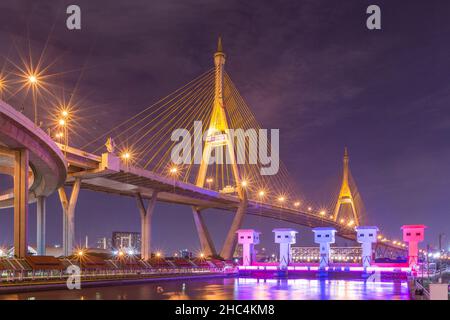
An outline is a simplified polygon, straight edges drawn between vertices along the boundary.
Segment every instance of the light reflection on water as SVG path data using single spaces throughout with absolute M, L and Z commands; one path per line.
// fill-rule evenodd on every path
M 367 282 L 360 280 L 336 280 L 314 279 L 266 279 L 240 278 L 235 280 L 235 299 L 242 299 L 273 300 L 277 299 L 288 300 L 358 300 L 381 299 L 386 300 L 409 299 L 409 290 L 406 282 L 397 281 L 395 282 Z
M 146 300 L 159 300 L 163 299 L 176 300 L 192 299 L 199 300 L 217 299 L 232 300 L 327 300 L 331 299 L 341 300 L 381 299 L 386 300 L 409 299 L 409 293 L 407 283 L 402 281 L 388 282 L 365 282 L 361 280 L 336 280 L 314 279 L 266 279 L 244 278 L 215 278 L 211 279 L 181 280 L 155 283 L 147 283 L 132 285 L 112 286 L 96 288 L 86 288 L 79 290 L 57 290 L 27 293 L 0 295 L 0 299 L 46 299 L 119 300 L 133 299 Z

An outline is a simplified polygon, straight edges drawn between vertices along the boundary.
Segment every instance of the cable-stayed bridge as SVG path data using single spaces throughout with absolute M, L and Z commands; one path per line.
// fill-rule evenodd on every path
M 343 238 L 355 240 L 354 227 L 361 224 L 365 213 L 362 201 L 349 169 L 349 157 L 346 149 L 344 155 L 341 187 L 332 204 L 326 208 L 318 208 L 298 192 L 296 185 L 284 164 L 280 160 L 275 174 L 261 175 L 262 171 L 270 165 L 270 161 L 250 161 L 262 149 L 270 152 L 270 157 L 265 151 L 266 160 L 275 160 L 279 159 L 278 150 L 269 139 L 261 139 L 260 133 L 266 133 L 224 69 L 226 58 L 220 39 L 214 57 L 214 67 L 179 89 L 82 146 L 76 148 L 70 146 L 68 124 L 70 120 L 70 113 L 64 109 L 52 135 L 54 142 L 37 126 L 33 127 L 24 116 L 19 114 L 6 104 L 2 104 L 2 119 L 17 130 L 3 130 L 0 136 L 6 161 L 2 162 L 3 172 L 13 172 L 16 179 L 14 189 L 0 196 L 2 207 L 15 205 L 15 247 L 17 256 L 25 255 L 27 212 L 28 200 L 36 200 L 41 224 L 38 228 L 38 252 L 44 254 L 45 244 L 45 197 L 54 191 L 58 191 L 63 210 L 63 246 L 65 255 L 71 254 L 75 246 L 74 236 L 77 200 L 80 188 L 134 197 L 141 217 L 142 259 L 151 258 L 151 240 L 152 218 L 156 200 L 191 206 L 194 220 L 202 249 L 205 255 L 219 255 L 226 259 L 231 258 L 236 244 L 236 231 L 241 227 L 245 214 L 259 215 L 310 227 L 333 226 Z M 222 248 L 218 251 L 212 240 L 203 218 L 204 211 L 210 208 L 226 210 L 235 215 Z M 38 135 L 36 143 L 46 151 L 36 150 L 25 144 L 17 144 L 14 138 L 20 135 Z M 401 251 L 405 248 L 380 238 L 378 245 L 381 250 Z M 66 171 L 56 176 L 48 168 L 52 162 L 60 164 L 65 161 Z M 242 130 L 244 139 L 240 149 L 230 134 L 230 130 Z M 173 154 L 175 147 L 182 151 L 181 163 L 174 163 Z M 189 144 L 182 144 L 181 132 L 189 136 Z M 70 195 L 64 186 L 72 186 Z M 31 155 L 33 159 L 25 160 L 24 155 Z M 16 151 L 24 149 L 22 157 Z M 38 182 L 43 186 L 42 190 L 37 187 Z M 47 167 L 37 164 L 48 163 Z M 32 197 L 27 196 L 31 190 Z M 55 181 L 52 185 L 46 182 Z

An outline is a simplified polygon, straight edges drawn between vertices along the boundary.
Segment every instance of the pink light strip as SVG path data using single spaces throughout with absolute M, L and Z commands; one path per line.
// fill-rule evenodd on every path
M 390 267 L 379 267 L 375 266 L 373 267 L 369 267 L 365 270 L 368 272 L 404 272 L 408 273 L 411 272 L 411 268 L 405 267 L 398 268 Z M 238 266 L 238 270 L 269 270 L 273 271 L 279 269 L 278 266 Z M 287 270 L 296 271 L 315 271 L 319 270 L 319 267 L 315 266 L 288 266 Z M 351 272 L 363 272 L 365 267 L 350 267 L 347 269 Z M 333 270 L 332 268 L 326 267 L 325 270 Z M 341 270 L 341 272 L 345 272 L 345 270 Z

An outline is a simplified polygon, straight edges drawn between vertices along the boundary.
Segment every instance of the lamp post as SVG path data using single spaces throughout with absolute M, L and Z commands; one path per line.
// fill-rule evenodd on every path
M 176 178 L 178 174 L 179 171 L 177 167 L 175 166 L 174 166 L 170 168 L 169 173 L 173 178 L 173 191 L 175 194 L 175 188 Z
M 258 193 L 258 195 L 260 202 L 260 215 L 262 215 L 262 202 L 265 195 L 265 191 L 264 190 L 260 190 Z
M 211 186 L 214 181 L 213 178 L 207 178 L 206 181 L 207 185 L 208 183 L 208 188 L 211 189 Z
M 68 128 L 70 116 L 69 112 L 67 110 L 63 109 L 60 113 L 60 115 L 58 121 L 58 125 L 60 128 L 59 132 L 55 136 L 60 140 L 60 144 L 62 141 L 64 146 L 65 146 L 64 151 L 66 155 L 67 153 L 67 149 L 69 142 L 68 132 Z
M 277 199 L 280 204 L 281 210 L 282 212 L 283 208 L 283 205 L 286 199 L 285 196 L 282 195 L 277 198 L 279 199 Z

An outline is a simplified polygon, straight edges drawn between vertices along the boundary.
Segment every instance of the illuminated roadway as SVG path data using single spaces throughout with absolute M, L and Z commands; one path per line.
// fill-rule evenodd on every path
M 54 141 L 41 129 L 35 126 L 32 121 L 9 105 L 0 100 L 0 173 L 13 176 L 14 174 L 14 150 L 26 149 L 29 153 L 29 202 L 34 202 L 38 196 L 47 196 L 55 192 L 58 188 L 64 184 L 67 176 L 66 161 L 64 155 Z M 11 207 L 13 204 L 13 189 L 8 190 L 3 190 L 0 196 L 0 208 Z

